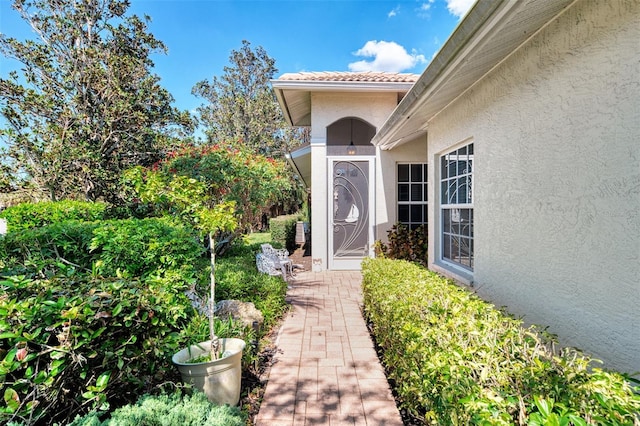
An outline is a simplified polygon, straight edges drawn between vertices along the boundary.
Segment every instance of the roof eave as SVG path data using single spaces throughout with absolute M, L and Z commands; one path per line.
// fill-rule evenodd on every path
M 373 144 L 387 150 L 425 134 L 428 129 L 429 121 L 462 95 L 518 49 L 523 44 L 578 0 L 552 0 L 546 1 L 544 13 L 535 20 L 527 23 L 528 27 L 518 27 L 522 37 L 511 42 L 508 49 L 502 52 L 502 56 L 496 56 L 485 71 L 478 73 L 469 72 L 470 65 L 482 57 L 483 50 L 492 46 L 490 42 L 502 36 L 502 32 L 512 17 L 524 11 L 529 12 L 543 2 L 521 1 L 482 0 L 477 2 L 461 22 L 410 91 L 405 96 L 372 140 Z M 466 84 L 460 87 L 458 92 L 442 95 L 437 92 L 449 82 L 452 76 L 463 77 Z M 510 34 L 505 30 L 504 35 Z
M 412 88 L 405 96 L 371 141 L 371 143 L 387 150 L 409 140 L 405 137 L 393 139 L 396 132 L 417 108 L 419 102 L 435 81 L 439 79 L 450 66 L 456 57 L 473 36 L 486 22 L 491 15 L 501 4 L 503 0 L 485 0 L 477 2 L 458 25 L 452 34 L 421 75 Z M 426 133 L 426 122 L 424 130 L 414 135 L 415 138 Z

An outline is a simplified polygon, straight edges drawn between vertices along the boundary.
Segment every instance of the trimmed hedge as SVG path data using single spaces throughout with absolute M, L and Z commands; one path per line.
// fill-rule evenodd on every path
M 565 349 L 558 354 L 554 352 L 552 338 L 534 327 L 524 328 L 521 321 L 513 318 L 448 280 L 409 262 L 384 259 L 368 259 L 363 264 L 363 286 L 365 315 L 371 323 L 374 336 L 382 351 L 382 357 L 390 378 L 394 383 L 401 407 L 426 424 L 453 425 L 471 424 L 490 425 L 537 425 L 574 424 L 639 425 L 640 389 L 630 386 L 627 376 L 593 367 L 593 360 L 573 349 Z
M 295 238 L 296 228 L 296 223 L 299 219 L 299 215 L 283 215 L 270 219 L 270 230 L 273 241 L 280 244 L 291 252 L 296 248 Z
M 204 248 L 195 237 L 192 230 L 165 218 L 150 218 L 88 222 L 67 221 L 11 234 L 0 240 L 0 271 L 5 275 L 21 273 L 52 273 L 62 264 L 70 265 L 85 271 L 91 271 L 94 275 L 113 276 L 125 274 L 129 276 L 142 276 L 170 269 L 177 269 L 187 265 L 192 265 L 204 252 Z M 13 269 L 1 271 L 11 264 Z
M 68 200 L 63 201 L 30 203 L 23 203 L 6 209 L 0 213 L 0 218 L 6 219 L 8 224 L 7 229 L 8 233 L 17 233 L 24 230 L 62 222 L 72 220 L 91 222 L 105 218 L 106 204 L 98 202 L 88 202 Z

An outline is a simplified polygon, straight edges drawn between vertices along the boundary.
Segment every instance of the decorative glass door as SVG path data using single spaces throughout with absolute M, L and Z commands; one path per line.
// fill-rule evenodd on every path
M 331 179 L 329 209 L 329 227 L 330 269 L 359 270 L 362 259 L 369 255 L 372 236 L 370 198 L 371 186 L 369 180 L 372 159 L 354 160 L 339 159 L 341 160 L 330 160 L 332 174 Z

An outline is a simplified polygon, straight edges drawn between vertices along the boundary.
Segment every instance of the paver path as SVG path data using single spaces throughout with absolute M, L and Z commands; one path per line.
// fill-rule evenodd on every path
M 276 342 L 277 350 L 262 403 L 256 419 L 256 426 L 325 425 L 402 425 L 402 421 L 361 313 L 362 294 L 360 286 L 362 278 L 360 272 L 301 272 L 290 284 L 287 296 L 293 310 L 285 319 Z

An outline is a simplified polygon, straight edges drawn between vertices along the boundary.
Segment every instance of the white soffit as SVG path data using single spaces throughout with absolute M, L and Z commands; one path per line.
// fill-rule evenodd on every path
M 290 164 L 297 172 L 302 179 L 308 189 L 311 185 L 311 149 L 310 145 L 306 145 L 297 149 L 292 152 L 285 155 L 286 159 Z
M 575 0 L 481 0 L 476 3 L 455 30 L 445 44 L 395 110 L 373 138 L 372 143 L 386 150 L 409 141 L 426 133 L 428 124 L 431 119 L 509 56 L 538 31 L 569 7 Z

